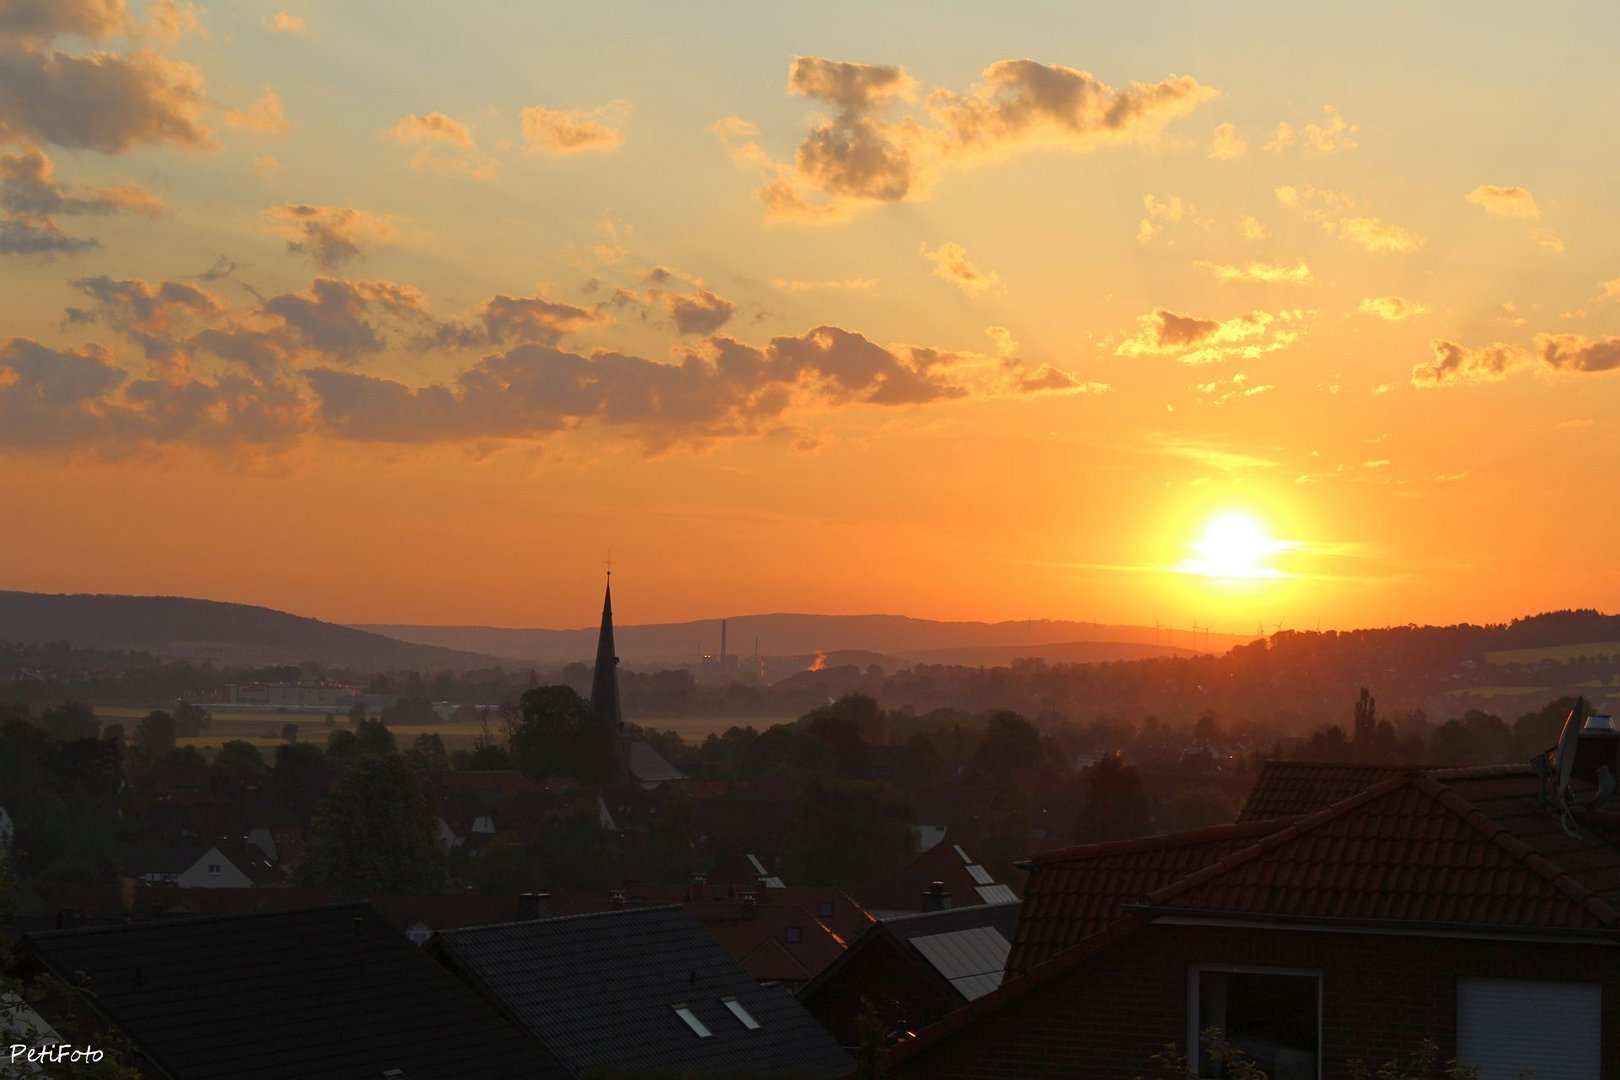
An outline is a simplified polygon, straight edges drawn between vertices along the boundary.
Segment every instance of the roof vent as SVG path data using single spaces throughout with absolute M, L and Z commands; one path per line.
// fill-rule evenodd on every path
M 615 909 L 624 907 L 626 898 L 623 890 L 614 890 L 610 895 L 610 903 Z
M 923 895 L 923 911 L 938 911 L 948 909 L 951 905 L 951 894 L 946 891 L 943 881 L 933 881 L 928 889 Z

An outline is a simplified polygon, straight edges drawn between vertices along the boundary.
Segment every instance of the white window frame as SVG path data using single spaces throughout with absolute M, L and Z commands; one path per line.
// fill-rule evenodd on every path
M 1321 1080 L 1323 1064 L 1322 1044 L 1324 1028 L 1323 1003 L 1323 975 L 1322 970 L 1251 965 L 1213 964 L 1190 964 L 1187 975 L 1187 1061 L 1195 1070 L 1195 1075 L 1204 1080 L 1199 1014 L 1201 998 L 1199 980 L 1202 973 L 1271 975 L 1314 978 L 1316 982 L 1317 1080 Z
M 686 1003 L 679 1003 L 670 1006 L 675 1013 L 697 1037 L 704 1039 L 713 1037 L 713 1033 Z
M 759 1030 L 762 1026 L 742 1004 L 736 997 L 724 997 L 720 1001 L 747 1030 Z

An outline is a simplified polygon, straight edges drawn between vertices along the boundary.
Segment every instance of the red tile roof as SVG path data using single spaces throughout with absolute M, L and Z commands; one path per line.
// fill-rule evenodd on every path
M 1135 902 L 1191 873 L 1247 847 L 1290 823 L 1286 820 L 1213 827 L 1197 831 L 1075 847 L 1042 853 L 1034 858 L 1007 966 L 1008 976 L 1016 975 L 1071 947 L 1120 918 L 1123 904 Z
M 1390 776 L 1316 813 L 1290 821 L 1247 823 L 1176 836 L 1069 849 L 1038 856 L 1023 915 L 1058 919 L 1068 902 L 1078 923 L 1071 946 L 1055 952 L 1040 951 L 1064 937 L 1060 930 L 1018 927 L 1025 952 L 1017 972 L 1010 957 L 1007 978 L 997 990 L 958 1010 L 890 1053 L 890 1065 L 928 1050 L 943 1038 L 1080 964 L 1165 914 L 1195 912 L 1258 921 L 1329 920 L 1366 926 L 1411 924 L 1520 931 L 1611 931 L 1620 927 L 1620 814 L 1588 813 L 1572 837 L 1537 796 L 1541 779 L 1526 767 L 1487 767 Z M 1253 829 L 1247 843 L 1150 894 L 1099 929 L 1084 934 L 1109 886 L 1124 881 L 1133 860 L 1149 861 L 1153 852 L 1182 852 L 1189 860 L 1240 840 L 1244 829 Z M 1112 860 L 1117 874 L 1084 877 L 1086 864 L 1107 871 Z M 1072 880 L 1081 886 L 1068 894 L 1058 885 Z M 1043 863 L 1051 875 L 1042 883 Z
M 1273 760 L 1265 762 L 1238 818 L 1240 823 L 1314 814 L 1389 777 L 1421 771 L 1419 767 L 1407 765 L 1360 764 Z
M 978 890 L 988 884 L 975 879 L 967 867 L 975 866 L 992 879 L 989 884 L 1006 886 L 1014 900 L 1022 898 L 1023 882 L 1005 872 L 998 875 L 981 866 L 948 837 L 903 867 L 881 878 L 849 886 L 849 891 L 869 910 L 882 911 L 915 912 L 925 910 L 923 898 L 934 880 L 943 882 L 954 908 L 1010 899 L 1005 896 L 984 897 Z

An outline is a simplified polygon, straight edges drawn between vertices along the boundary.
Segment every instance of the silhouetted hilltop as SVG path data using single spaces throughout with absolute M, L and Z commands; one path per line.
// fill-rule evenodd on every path
M 453 649 L 397 640 L 378 634 L 256 606 L 186 598 L 0 591 L 0 640 L 29 645 L 57 642 L 98 649 L 141 651 L 163 659 L 179 659 L 242 667 L 299 664 L 313 659 L 329 666 L 371 671 L 418 670 L 422 671 L 463 670 L 500 664 L 497 658 Z
M 777 613 L 731 617 L 727 620 L 728 654 L 743 659 L 758 654 L 770 657 L 813 656 L 818 653 L 867 652 L 911 662 L 1004 665 L 1015 659 L 1038 657 L 1052 663 L 1094 662 L 1222 651 L 1252 640 L 1252 636 L 1200 634 L 1195 650 L 1191 631 L 1161 632 L 1152 628 L 1040 619 L 1004 622 L 936 621 L 893 615 L 830 615 Z M 595 651 L 597 627 L 566 630 L 379 624 L 361 624 L 358 628 L 407 641 L 519 658 L 537 665 L 589 661 Z M 615 626 L 616 644 L 622 661 L 642 667 L 688 663 L 720 652 L 720 619 L 676 623 Z

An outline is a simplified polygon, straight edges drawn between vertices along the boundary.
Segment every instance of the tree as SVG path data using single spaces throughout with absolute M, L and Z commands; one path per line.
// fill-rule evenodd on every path
M 623 855 L 616 837 L 601 827 L 594 803 L 579 801 L 545 815 L 537 824 L 531 850 L 540 868 L 541 878 L 548 888 L 573 889 L 597 889 L 619 884 L 623 881 Z
M 1362 686 L 1354 711 L 1353 741 L 1361 748 L 1369 747 L 1375 736 L 1377 722 L 1376 711 L 1376 701 L 1366 686 Z
M 136 730 L 136 750 L 139 757 L 150 764 L 162 759 L 176 747 L 177 722 L 170 713 L 158 709 L 148 713 L 138 724 Z
M 362 720 L 354 726 L 353 734 L 357 753 L 369 755 L 383 755 L 395 753 L 395 740 L 392 733 L 382 720 Z
M 181 701 L 174 710 L 173 714 L 176 724 L 176 732 L 179 737 L 195 737 L 207 731 L 211 725 L 212 717 L 210 713 L 198 706 L 189 702 Z
M 46 709 L 41 713 L 40 726 L 54 738 L 60 741 L 67 741 L 87 738 L 92 739 L 99 737 L 100 723 L 91 707 L 81 702 L 69 701 Z
M 1076 819 L 1074 837 L 1076 843 L 1089 843 L 1133 838 L 1147 834 L 1152 830 L 1146 795 L 1135 767 L 1126 764 L 1118 751 L 1104 757 L 1081 773 L 1085 797 Z
M 433 775 L 450 771 L 450 760 L 442 739 L 438 733 L 425 733 L 417 736 L 408 754 L 415 764 L 426 774 Z
M 286 722 L 281 729 L 281 738 L 288 743 L 293 743 L 298 741 L 299 733 L 299 725 L 294 722 Z
M 216 754 L 209 768 L 209 786 L 216 795 L 230 795 L 264 786 L 269 778 L 269 771 L 258 748 L 243 740 L 232 740 L 225 743 Z
M 896 788 L 882 781 L 850 780 L 816 775 L 807 781 L 794 804 L 789 845 L 790 864 L 795 875 L 810 884 L 838 885 L 874 877 L 902 865 L 916 850 L 915 809 Z
M 272 790 L 282 805 L 293 811 L 299 820 L 305 820 L 315 807 L 324 791 L 330 773 L 325 754 L 317 745 L 307 742 L 281 744 L 277 747 L 270 779 Z
M 425 776 L 402 755 L 362 757 L 342 775 L 316 811 L 305 850 L 295 873 L 296 883 L 350 895 L 370 892 L 437 891 L 449 886 L 446 852 L 437 837 L 438 806 Z
M 357 725 L 368 718 L 368 712 L 366 704 L 362 701 L 356 699 L 351 705 L 347 714 L 351 725 Z
M 617 752 L 617 735 L 610 722 L 602 717 L 569 686 L 545 686 L 525 691 L 520 702 L 522 718 L 509 737 L 510 747 L 519 769 L 535 780 L 550 775 L 566 775 L 587 783 L 607 784 L 616 782 L 622 777 Z
M 1035 767 L 1039 764 L 1041 749 L 1039 732 L 1031 722 L 1016 712 L 1003 710 L 991 716 L 975 756 L 975 763 L 993 776 L 1005 778 L 1015 772 Z

